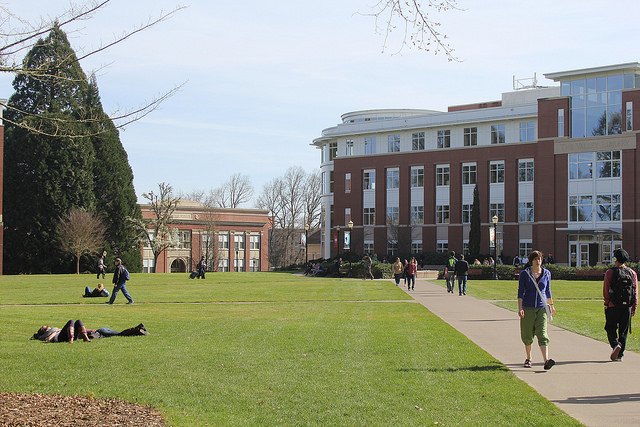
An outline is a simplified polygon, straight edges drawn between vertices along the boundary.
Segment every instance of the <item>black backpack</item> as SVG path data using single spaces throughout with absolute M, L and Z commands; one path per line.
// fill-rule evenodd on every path
M 635 283 L 633 275 L 630 269 L 626 267 L 616 267 L 612 268 L 613 272 L 613 276 L 610 284 L 609 291 L 610 301 L 616 306 L 622 306 L 631 307 L 635 302 Z

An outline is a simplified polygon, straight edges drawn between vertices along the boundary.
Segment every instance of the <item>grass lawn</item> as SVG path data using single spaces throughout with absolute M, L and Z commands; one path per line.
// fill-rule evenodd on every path
M 127 287 L 137 304 L 126 306 L 124 296 L 118 295 L 115 306 L 104 305 L 105 298 L 81 298 L 84 285 L 95 286 L 98 282 L 91 276 L 0 276 L 0 391 L 75 394 L 115 398 L 152 405 L 162 411 L 170 425 L 436 425 L 580 425 L 508 371 L 504 366 L 413 300 L 390 281 L 372 281 L 307 278 L 275 273 L 210 273 L 205 280 L 188 280 L 186 274 L 133 274 Z M 43 323 L 60 327 L 69 319 L 79 318 L 91 329 L 105 326 L 118 330 L 144 323 L 151 335 L 139 337 L 117 337 L 71 344 L 53 344 L 27 340 Z
M 603 342 L 608 342 L 604 326 L 605 321 L 602 291 L 603 285 L 602 281 L 581 281 L 551 280 L 551 288 L 555 307 L 557 311 L 552 324 L 560 327 Z M 467 285 L 467 294 L 476 298 L 487 300 L 493 300 L 495 304 L 513 311 L 517 311 L 517 296 L 518 280 L 468 280 Z M 636 352 L 640 352 L 640 334 L 633 332 L 633 324 L 638 324 L 640 328 L 639 317 L 635 316 L 632 321 L 632 333 L 628 335 L 626 349 Z M 442 287 L 446 287 L 444 280 L 437 281 Z

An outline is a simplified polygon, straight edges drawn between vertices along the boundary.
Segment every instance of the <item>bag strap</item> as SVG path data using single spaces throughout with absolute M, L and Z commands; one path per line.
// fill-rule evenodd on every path
M 533 282 L 534 284 L 534 286 L 539 295 L 544 302 L 545 306 L 547 304 L 547 300 L 545 296 L 543 295 L 538 286 L 538 282 L 534 279 L 531 273 L 529 268 L 525 269 L 525 270 Z M 544 269 L 542 274 L 543 276 L 544 274 Z

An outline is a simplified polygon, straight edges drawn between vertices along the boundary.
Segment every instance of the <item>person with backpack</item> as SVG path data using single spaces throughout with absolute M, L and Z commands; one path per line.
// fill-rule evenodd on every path
M 105 304 L 112 304 L 115 300 L 117 293 L 121 290 L 123 294 L 128 301 L 128 304 L 133 304 L 134 302 L 132 298 L 128 292 L 126 288 L 126 281 L 129 280 L 129 273 L 125 267 L 123 266 L 120 258 L 116 258 L 114 261 L 115 266 L 115 270 L 112 282 L 114 283 L 114 288 L 110 300 Z
M 614 262 L 615 266 L 607 270 L 604 278 L 603 293 L 605 309 L 605 329 L 612 351 L 609 358 L 613 361 L 622 361 L 626 344 L 627 335 L 630 329 L 631 317 L 635 315 L 638 303 L 638 284 L 636 272 L 624 264 L 630 259 L 628 254 L 624 249 L 620 248 L 614 252 Z
M 455 251 L 451 251 L 449 259 L 447 261 L 445 277 L 446 281 L 447 288 L 447 292 L 453 293 L 455 288 L 455 272 L 457 260 L 455 256 Z
M 458 282 L 459 296 L 466 295 L 467 281 L 468 272 L 469 266 L 468 262 L 464 259 L 464 255 L 460 253 L 460 259 L 456 261 L 455 268 L 455 275 L 457 278 Z

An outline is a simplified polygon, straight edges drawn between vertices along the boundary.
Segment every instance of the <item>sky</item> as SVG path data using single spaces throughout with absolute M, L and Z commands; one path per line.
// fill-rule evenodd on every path
M 126 127 L 120 135 L 134 173 L 134 184 L 139 201 L 143 202 L 142 193 L 156 190 L 160 182 L 170 183 L 176 192 L 208 191 L 227 181 L 236 172 L 249 177 L 257 196 L 270 181 L 284 175 L 288 167 L 299 166 L 310 172 L 319 169 L 320 153 L 311 143 L 324 129 L 337 125 L 343 113 L 380 108 L 413 108 L 445 111 L 451 105 L 500 100 L 501 94 L 512 90 L 514 76 L 518 79 L 537 77 L 539 85 L 556 85 L 542 76 L 546 73 L 639 61 L 640 33 L 632 17 L 640 16 L 640 2 L 629 0 L 608 3 L 597 0 L 566 1 L 458 0 L 459 9 L 429 14 L 454 50 L 458 61 L 448 61 L 445 55 L 402 47 L 402 29 L 393 30 L 384 50 L 385 37 L 369 14 L 377 0 L 254 0 L 232 1 L 188 0 L 183 3 L 161 0 L 113 0 L 91 18 L 64 27 L 77 54 L 90 51 L 178 6 L 186 6 L 171 18 L 81 63 L 85 73 L 95 72 L 105 112 L 114 114 L 136 108 L 179 85 L 185 85 L 150 115 Z M 0 6 L 29 22 L 55 18 L 72 3 L 59 0 L 0 0 Z M 0 75 L 0 98 L 11 97 L 13 75 Z M 255 198 L 242 207 L 254 207 Z

